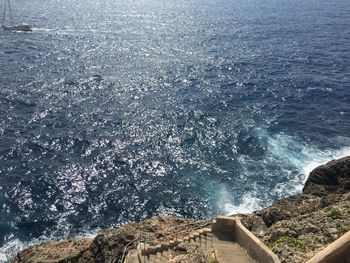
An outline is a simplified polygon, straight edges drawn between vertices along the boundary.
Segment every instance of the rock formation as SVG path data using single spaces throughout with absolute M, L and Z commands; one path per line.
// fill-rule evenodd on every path
M 266 208 L 247 215 L 242 215 L 245 226 L 261 239 L 265 243 L 280 257 L 282 262 L 304 262 L 346 232 L 350 230 L 350 157 L 346 157 L 338 160 L 334 160 L 318 167 L 311 172 L 304 186 L 302 193 L 278 201 Z
M 111 263 L 118 262 L 125 256 L 129 249 L 134 249 L 138 243 L 134 240 L 147 239 L 148 243 L 155 245 L 160 242 L 174 239 L 176 234 L 179 239 L 193 228 L 207 226 L 209 221 L 198 221 L 179 219 L 171 217 L 163 217 L 157 216 L 148 220 L 138 223 L 132 223 L 126 224 L 119 228 L 115 229 L 109 229 L 101 231 L 94 239 L 80 239 L 68 240 L 56 243 L 52 242 L 40 245 L 30 247 L 18 253 L 16 257 L 10 261 L 13 263 L 103 263 Z
M 350 229 L 350 156 L 341 159 L 332 161 L 313 170 L 306 182 L 302 193 L 278 201 L 266 208 L 247 215 L 240 215 L 245 226 L 249 229 L 274 251 L 280 258 L 282 262 L 291 263 L 304 262 Z M 180 238 L 182 233 L 196 226 L 202 226 L 209 223 L 204 221 L 193 221 L 177 219 L 170 217 L 156 217 L 143 222 L 127 224 L 117 229 L 111 229 L 103 231 L 93 239 L 87 239 L 69 240 L 58 243 L 50 243 L 34 246 L 21 251 L 11 262 L 20 263 L 58 262 L 63 263 L 99 263 L 118 262 L 123 256 L 127 244 L 129 249 L 134 248 L 137 243 L 132 241 L 142 233 L 146 234 L 149 242 L 154 244 L 172 239 L 176 231 Z M 196 262 L 193 254 L 191 262 Z M 191 253 L 189 249 L 183 253 Z M 179 258 L 187 258 L 181 254 Z
M 323 196 L 335 193 L 336 194 L 346 193 L 350 191 L 350 157 L 345 157 L 340 159 L 331 161 L 324 165 L 319 166 L 311 172 L 304 186 L 303 191 L 304 194 L 310 194 L 314 195 Z

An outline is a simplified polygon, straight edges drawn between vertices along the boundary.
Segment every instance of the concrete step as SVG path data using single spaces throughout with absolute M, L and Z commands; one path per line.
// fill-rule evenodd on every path
M 139 248 L 140 253 L 142 251 L 145 256 L 139 256 L 138 261 L 135 261 L 135 257 L 131 252 L 130 254 L 124 263 L 164 263 L 169 262 L 170 254 L 172 254 L 172 249 L 182 242 L 201 248 L 203 251 L 211 253 L 214 251 L 217 259 L 219 263 L 256 263 L 241 246 L 234 241 L 234 230 L 233 226 L 238 227 L 245 233 L 249 231 L 242 226 L 238 218 L 218 217 L 217 221 L 217 225 L 213 225 L 213 229 L 209 228 L 203 228 L 192 232 L 183 238 L 165 242 L 160 245 L 154 246 L 148 246 L 145 244 L 141 244 Z M 263 247 L 260 251 L 263 251 L 266 258 L 274 260 L 270 262 L 280 263 L 277 256 L 273 254 L 271 255 L 268 249 Z M 248 233 L 247 235 L 254 244 L 259 244 L 259 240 L 255 239 Z
M 215 251 L 216 256 L 219 263 L 255 263 L 255 261 L 249 256 L 245 250 L 236 243 L 232 241 L 226 240 L 222 240 L 221 241 L 220 236 L 217 236 L 213 237 L 213 247 Z
M 162 263 L 162 253 L 161 252 L 157 252 L 156 255 L 156 263 Z
M 126 263 L 140 263 L 138 255 L 138 252 L 139 254 L 138 250 L 133 250 L 129 251 L 129 252 L 125 260 L 123 261 Z
M 162 261 L 160 262 L 168 262 L 169 256 L 168 250 L 166 250 L 162 252 L 161 255 L 161 259 Z
M 149 258 L 149 262 L 152 263 L 157 263 L 157 255 L 155 254 L 150 254 L 148 258 Z
M 213 244 L 212 240 L 214 236 L 212 232 L 212 229 L 207 227 L 208 228 L 203 228 L 192 232 L 184 238 L 176 240 L 163 243 L 162 245 L 152 246 L 143 243 L 138 245 L 137 252 L 140 252 L 140 255 L 134 254 L 130 252 L 127 257 L 124 263 L 157 263 L 168 262 L 170 257 L 169 253 L 169 249 L 174 247 L 178 244 L 183 242 L 191 244 L 191 245 L 200 247 L 203 250 L 213 250 Z M 140 251 L 143 251 L 143 254 L 148 256 L 142 256 Z
M 149 263 L 149 260 L 147 256 L 140 256 L 139 258 L 141 259 L 140 262 L 143 263 Z
M 201 235 L 200 237 L 200 241 L 199 242 L 200 246 L 204 251 L 206 248 L 206 240 L 205 235 Z
M 210 250 L 213 249 L 213 241 L 214 235 L 211 233 L 207 233 L 205 237 L 206 237 L 206 250 Z

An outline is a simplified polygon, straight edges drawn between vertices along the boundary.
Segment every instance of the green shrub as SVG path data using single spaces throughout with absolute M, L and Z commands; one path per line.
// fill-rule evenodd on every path
M 342 218 L 342 214 L 340 210 L 335 208 L 333 209 L 328 213 L 328 217 L 332 218 L 334 220 Z
M 301 250 L 306 251 L 308 248 L 307 244 L 305 240 L 299 239 L 289 236 L 281 236 L 276 240 L 268 244 L 268 246 L 273 250 L 271 251 L 276 251 L 276 250 L 280 245 L 285 244 L 289 246 L 291 246 Z

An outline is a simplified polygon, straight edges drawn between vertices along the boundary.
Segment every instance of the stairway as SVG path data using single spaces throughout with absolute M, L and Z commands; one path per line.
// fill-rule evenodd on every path
M 130 251 L 125 259 L 124 263 L 162 263 L 169 262 L 171 248 L 172 249 L 180 243 L 187 243 L 200 248 L 204 251 L 210 252 L 215 250 L 215 255 L 219 263 L 254 263 L 245 250 L 223 233 L 213 233 L 211 228 L 204 228 L 193 232 L 184 238 L 176 241 L 172 241 L 156 246 L 139 245 L 138 249 Z
M 140 243 L 137 249 L 129 251 L 123 263 L 159 263 L 168 262 L 174 257 L 174 248 L 181 243 L 193 245 L 194 248 L 201 248 L 206 255 L 214 255 L 218 263 L 281 263 L 277 256 L 265 245 L 247 229 L 243 226 L 238 217 L 232 217 L 218 216 L 213 222 L 210 228 L 202 228 L 191 233 L 184 238 L 171 241 L 155 246 L 151 246 L 146 244 Z
M 129 251 L 124 263 L 159 263 L 168 262 L 171 256 L 170 252 L 180 243 L 185 243 L 193 245 L 199 247 L 205 251 L 213 249 L 213 245 L 212 240 L 214 236 L 210 228 L 204 228 L 193 232 L 184 238 L 163 243 L 161 245 L 153 246 L 146 245 L 144 244 L 140 244 L 137 249 Z
M 216 258 L 219 263 L 255 263 L 255 262 L 240 245 L 233 241 L 233 240 L 230 236 L 225 233 L 216 233 L 212 240 L 213 244 L 213 247 L 215 251 Z

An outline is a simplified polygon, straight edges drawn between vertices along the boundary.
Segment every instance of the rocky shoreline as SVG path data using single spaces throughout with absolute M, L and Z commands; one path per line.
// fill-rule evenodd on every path
M 268 207 L 250 214 L 239 215 L 242 219 L 243 224 L 257 236 L 279 256 L 282 262 L 304 262 L 313 256 L 345 233 L 350 230 L 350 157 L 345 157 L 318 167 L 311 172 L 301 194 L 296 195 L 277 201 Z M 110 229 L 102 231 L 93 239 L 84 238 L 64 241 L 57 243 L 48 243 L 30 247 L 20 252 L 9 262 L 14 263 L 37 263 L 41 262 L 80 263 L 99 263 L 120 262 L 127 251 L 125 248 L 132 249 L 138 245 L 134 241 L 141 237 L 149 243 L 154 244 L 172 239 L 176 236 L 180 238 L 191 230 L 208 225 L 210 221 L 196 221 L 167 217 L 155 217 L 144 222 L 127 224 L 117 229 Z M 205 256 L 192 248 L 180 247 L 178 254 L 172 262 L 206 262 Z
M 250 230 L 274 251 L 280 258 L 282 262 L 304 262 L 326 247 L 328 245 L 350 230 L 350 157 L 345 157 L 340 159 L 331 161 L 314 169 L 310 174 L 305 184 L 301 194 L 295 195 L 278 201 L 266 208 L 248 215 L 242 215 L 243 221 L 247 228 Z

